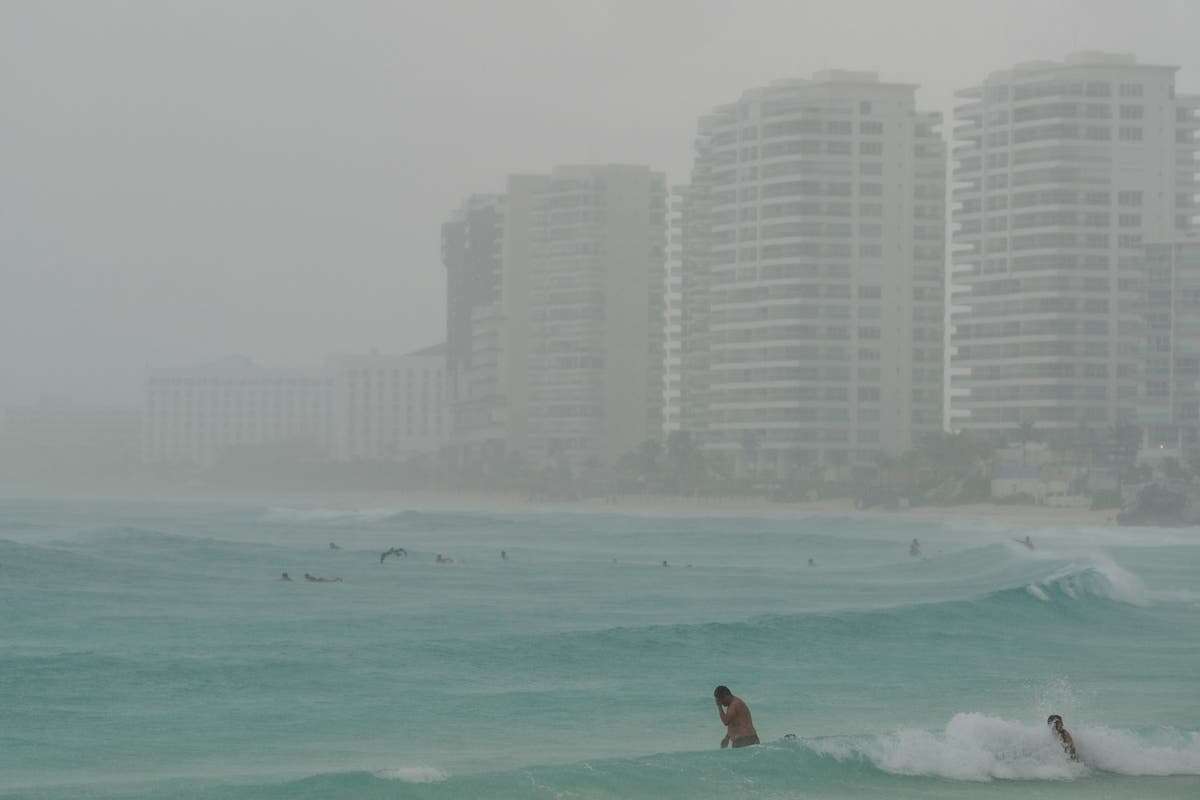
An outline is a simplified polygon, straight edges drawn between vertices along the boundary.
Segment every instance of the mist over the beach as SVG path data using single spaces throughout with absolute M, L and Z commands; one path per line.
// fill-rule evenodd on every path
M 1200 176 L 1200 6 L 1174 0 L 821 2 L 695 0 L 576 2 L 11 1 L 0 15 L 0 800 L 96 798 L 1015 798 L 1193 798 L 1200 792 Z

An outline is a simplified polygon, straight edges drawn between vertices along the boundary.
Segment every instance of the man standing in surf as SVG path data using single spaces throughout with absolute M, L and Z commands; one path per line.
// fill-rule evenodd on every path
M 737 748 L 760 744 L 760 742 L 753 724 L 750 710 L 743 700 L 735 696 L 727 686 L 721 685 L 714 690 L 714 696 L 721 722 L 727 727 L 727 733 L 720 743 L 721 748 L 730 747 Z

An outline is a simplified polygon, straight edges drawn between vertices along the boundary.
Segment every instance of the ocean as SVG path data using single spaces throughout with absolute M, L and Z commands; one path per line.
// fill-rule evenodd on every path
M 1200 532 L 1161 529 L 1021 528 L 990 522 L 945 523 L 790 514 L 761 517 L 423 511 L 403 508 L 344 510 L 300 502 L 72 500 L 0 498 L 0 798 L 729 798 L 1200 798 Z M 750 704 L 763 746 L 724 752 L 711 690 L 725 683 Z M 1062 713 L 1083 760 L 1069 763 L 1043 723 L 1048 713 Z M 402 546 L 409 555 L 380 562 L 379 553 Z M 908 555 L 911 539 L 920 539 L 921 557 Z M 305 582 L 304 573 L 342 581 Z M 1034 550 L 1012 541 L 1030 535 Z

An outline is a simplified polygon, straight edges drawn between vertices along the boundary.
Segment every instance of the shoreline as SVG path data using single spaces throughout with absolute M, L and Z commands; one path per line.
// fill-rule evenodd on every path
M 46 492 L 26 487 L 0 487 L 0 498 L 118 499 L 138 502 L 159 501 L 265 502 L 271 505 L 345 510 L 376 509 L 513 513 L 564 513 L 633 515 L 673 517 L 734 517 L 795 518 L 825 516 L 944 523 L 982 522 L 1020 527 L 1115 527 L 1116 509 L 1099 510 L 1031 505 L 1008 505 L 981 503 L 952 506 L 921 506 L 905 509 L 855 509 L 852 497 L 800 502 L 775 502 L 756 497 L 691 497 L 664 495 L 620 495 L 613 501 L 595 498 L 576 501 L 546 502 L 532 501 L 523 495 L 502 492 L 425 490 L 411 491 L 387 490 L 344 491 L 214 490 L 180 487 L 149 491 L 145 487 L 95 491 Z

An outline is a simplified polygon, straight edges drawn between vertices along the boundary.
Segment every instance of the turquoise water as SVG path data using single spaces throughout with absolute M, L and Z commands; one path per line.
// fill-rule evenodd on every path
M 985 523 L 944 524 L 800 516 L 769 518 L 653 517 L 568 513 L 489 514 L 380 510 L 348 511 L 278 504 L 0 499 L 0 798 L 501 798 L 1200 797 L 1200 533 L 1151 529 L 1020 529 Z M 724 752 L 710 691 L 725 682 L 749 702 L 765 746 Z M 1041 723 L 1050 712 L 1063 713 L 1086 763 L 1067 763 Z M 378 563 L 382 549 L 407 547 L 409 558 Z M 344 578 L 341 583 L 305 583 L 303 573 Z M 920 537 L 925 557 L 909 558 L 907 542 Z M 1039 548 L 1032 552 L 1010 540 L 1029 533 Z

